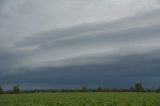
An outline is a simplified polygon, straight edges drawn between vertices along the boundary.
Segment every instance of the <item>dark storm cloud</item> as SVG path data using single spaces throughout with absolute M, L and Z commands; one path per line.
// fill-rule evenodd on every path
M 23 63 L 24 59 L 26 59 L 28 56 L 25 52 L 19 51 L 14 48 L 2 47 L 0 47 L 0 71 L 1 75 L 6 74 L 12 73 L 13 71 L 13 73 L 18 69 L 16 68 L 20 65 L 23 65 L 20 63 Z
M 77 87 L 81 85 L 87 85 L 91 87 L 95 87 L 97 85 L 101 85 L 107 87 L 107 86 L 114 87 L 126 87 L 136 82 L 144 82 L 146 87 L 152 87 L 150 86 L 151 84 L 153 88 L 160 86 L 158 85 L 160 78 L 160 71 L 159 73 L 160 65 L 160 60 L 159 56 L 156 55 L 160 53 L 160 51 L 156 51 L 146 54 L 122 56 L 115 56 L 113 57 L 116 61 L 112 63 L 106 63 L 107 59 L 104 55 L 104 57 L 95 57 L 98 58 L 102 58 L 105 60 L 101 63 L 97 64 L 90 64 L 71 66 L 55 68 L 56 67 L 45 67 L 34 69 L 35 73 L 29 69 L 24 69 L 25 73 L 5 76 L 1 76 L 0 82 L 6 84 L 6 83 L 11 84 L 19 83 L 20 84 L 29 84 L 35 85 L 31 87 L 35 87 L 39 84 L 45 84 L 49 86 L 51 85 L 56 88 L 60 87 L 62 86 L 54 86 L 57 85 L 63 85 L 63 87 L 67 87 L 67 85 L 74 85 L 71 87 Z
M 39 2 L 24 0 L 19 0 L 11 1 L 7 0 L 4 2 L 0 1 L 0 70 L 0 83 L 6 86 L 10 86 L 14 84 L 19 84 L 24 88 L 37 88 L 61 87 L 79 87 L 83 85 L 94 87 L 99 85 L 111 87 L 127 87 L 136 82 L 144 82 L 146 87 L 159 87 L 160 73 L 158 70 L 160 69 L 160 41 L 160 12 L 159 5 L 156 0 L 145 0 L 134 1 L 122 0 L 122 2 L 108 0 L 96 1 L 86 0 L 88 1 L 71 0 L 68 2 L 61 0 L 46 1 L 40 0 Z

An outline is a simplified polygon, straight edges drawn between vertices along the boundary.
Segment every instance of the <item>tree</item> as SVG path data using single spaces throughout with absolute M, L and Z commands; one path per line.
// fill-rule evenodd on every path
M 135 91 L 135 88 L 131 86 L 129 89 L 130 93 L 131 92 Z
M 98 92 L 101 92 L 102 91 L 102 87 L 100 85 L 97 89 Z
M 160 88 L 158 88 L 157 87 L 156 92 L 159 92 L 160 94 Z
M 87 87 L 86 86 L 82 86 L 82 92 L 86 92 L 87 91 Z
M 0 86 L 0 94 L 2 94 L 3 93 L 3 89 L 1 85 Z
M 140 92 L 144 91 L 144 89 L 142 83 L 136 83 L 135 86 L 135 91 Z
M 14 85 L 16 86 L 13 86 L 13 92 L 15 93 L 19 93 L 20 90 L 18 85 Z

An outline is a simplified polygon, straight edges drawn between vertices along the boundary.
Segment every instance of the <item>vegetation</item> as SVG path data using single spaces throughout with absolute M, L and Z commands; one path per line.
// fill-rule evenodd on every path
M 100 85 L 97 89 L 97 91 L 102 92 L 103 91 L 101 86 Z
M 82 90 L 80 91 L 85 92 L 87 91 L 87 87 L 86 86 L 82 86 Z
M 144 91 L 143 85 L 141 83 L 137 83 L 136 85 L 135 83 L 135 90 L 138 92 Z
M 160 106 L 160 94 L 158 93 L 148 93 L 124 92 L 110 92 L 106 93 L 98 92 L 82 92 L 80 93 L 38 93 L 20 94 L 13 94 L 15 95 L 9 94 L 1 95 L 0 98 L 0 106 Z
M 40 90 L 36 89 L 32 90 L 20 90 L 19 86 L 18 85 L 14 86 L 12 90 L 8 91 L 4 91 L 0 85 L 0 89 L 0 99 L 0 106 L 160 106 L 160 92 L 160 88 L 152 90 L 152 89 L 147 90 L 143 87 L 142 83 L 137 83 L 134 85 L 135 86 L 128 89 L 111 89 L 103 88 L 100 86 L 94 89 L 90 89 L 85 86 L 83 86 L 79 89 L 56 89 Z
M 143 83 L 137 83 L 133 86 L 135 87 L 131 87 L 127 89 L 113 89 L 103 88 L 100 86 L 96 87 L 98 88 L 94 88 L 90 89 L 92 88 L 88 88 L 85 86 L 83 86 L 79 89 L 47 89 L 43 90 L 45 89 L 41 89 L 25 90 L 20 90 L 19 86 L 18 85 L 11 87 L 13 88 L 12 90 L 8 90 L 6 91 L 2 89 L 2 86 L 0 86 L 0 94 L 4 93 L 5 94 L 25 93 L 35 93 L 50 92 L 160 92 L 160 88 L 154 89 L 144 89 L 143 85 L 141 84 Z
M 3 94 L 3 89 L 1 85 L 0 86 L 0 94 Z
M 19 93 L 20 90 L 18 85 L 14 86 L 13 87 L 13 92 L 15 93 Z

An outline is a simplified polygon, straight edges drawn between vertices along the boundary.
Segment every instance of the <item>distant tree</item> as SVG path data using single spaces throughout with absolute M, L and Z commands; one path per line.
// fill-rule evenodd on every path
M 0 86 L 0 94 L 2 94 L 3 93 L 3 89 L 1 85 Z
M 135 91 L 139 92 L 144 91 L 144 89 L 142 83 L 136 83 L 135 86 Z
M 13 92 L 15 93 L 19 93 L 20 90 L 18 85 L 14 85 L 16 86 L 13 86 Z
M 129 89 L 130 93 L 131 92 L 135 91 L 135 88 L 131 86 Z
M 98 92 L 101 92 L 102 91 L 102 87 L 100 85 L 97 89 Z
M 82 92 L 86 92 L 87 91 L 87 87 L 86 86 L 82 86 Z
M 157 87 L 156 92 L 159 92 L 160 94 L 160 88 L 158 88 Z

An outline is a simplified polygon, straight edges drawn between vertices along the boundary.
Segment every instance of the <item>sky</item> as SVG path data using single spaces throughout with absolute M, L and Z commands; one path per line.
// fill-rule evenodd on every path
M 36 89 L 63 88 L 79 88 L 82 86 L 86 86 L 91 88 L 99 86 L 107 88 L 126 88 L 131 86 L 138 82 L 142 82 L 146 88 L 156 88 L 160 87 L 160 28 L 160 0 L 0 0 L 0 83 L 4 88 L 9 89 L 14 85 L 19 85 L 23 89 Z

